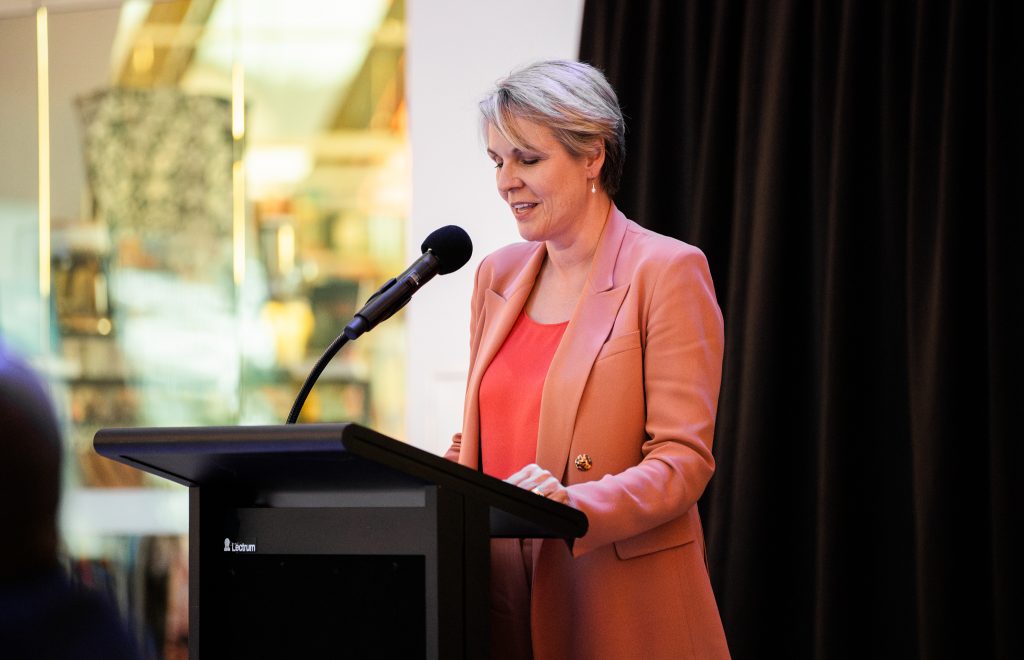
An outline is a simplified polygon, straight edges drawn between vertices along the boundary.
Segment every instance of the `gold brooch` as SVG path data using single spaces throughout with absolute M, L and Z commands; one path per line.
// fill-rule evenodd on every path
M 586 453 L 578 455 L 575 459 L 575 465 L 578 470 L 583 471 L 588 471 L 593 467 L 593 463 L 591 457 Z

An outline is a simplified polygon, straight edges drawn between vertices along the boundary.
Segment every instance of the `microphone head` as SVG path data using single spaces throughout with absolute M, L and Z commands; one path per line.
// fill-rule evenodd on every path
M 438 258 L 438 273 L 442 275 L 454 272 L 467 263 L 472 255 L 473 248 L 471 239 L 465 230 L 455 225 L 448 225 L 433 231 L 424 241 L 421 246 L 421 252 L 431 251 Z

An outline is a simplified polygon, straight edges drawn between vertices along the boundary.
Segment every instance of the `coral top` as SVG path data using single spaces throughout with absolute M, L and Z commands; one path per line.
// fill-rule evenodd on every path
M 542 324 L 531 320 L 524 310 L 519 315 L 512 329 L 484 374 L 480 388 L 480 436 L 483 472 L 503 480 L 526 465 L 535 462 L 541 400 L 544 383 L 552 359 L 569 321 L 556 324 Z

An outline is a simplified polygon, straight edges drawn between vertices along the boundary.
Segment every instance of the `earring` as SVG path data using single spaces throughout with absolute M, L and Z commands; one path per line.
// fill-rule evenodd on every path
M 592 194 L 597 192 L 596 187 L 596 179 L 594 180 L 592 180 L 592 184 L 591 191 Z

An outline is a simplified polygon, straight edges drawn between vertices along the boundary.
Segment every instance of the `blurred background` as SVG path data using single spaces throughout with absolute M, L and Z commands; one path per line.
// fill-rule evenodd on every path
M 479 257 L 516 236 L 493 189 L 492 172 L 477 137 L 475 101 L 495 79 L 516 65 L 539 57 L 575 57 L 582 1 L 548 9 L 528 2 L 518 20 L 548 18 L 532 43 L 474 58 L 502 11 L 465 2 L 422 3 L 418 13 L 404 0 L 318 0 L 2 1 L 0 14 L 0 336 L 46 377 L 66 428 L 65 492 L 61 523 L 67 560 L 77 580 L 114 594 L 152 658 L 187 655 L 187 490 L 96 456 L 91 441 L 99 427 L 281 424 L 310 368 L 367 297 L 416 257 L 422 239 L 437 226 L 460 223 L 473 235 Z M 306 403 L 300 421 L 356 421 L 440 453 L 460 424 L 472 264 L 416 296 L 421 314 L 404 312 L 346 348 L 331 362 Z M 420 102 L 419 178 L 413 176 L 410 98 Z M 419 63 L 410 64 L 410 40 L 420 47 Z M 415 218 L 411 200 L 418 189 L 422 207 Z M 423 397 L 410 405 L 407 391 L 413 388 Z

